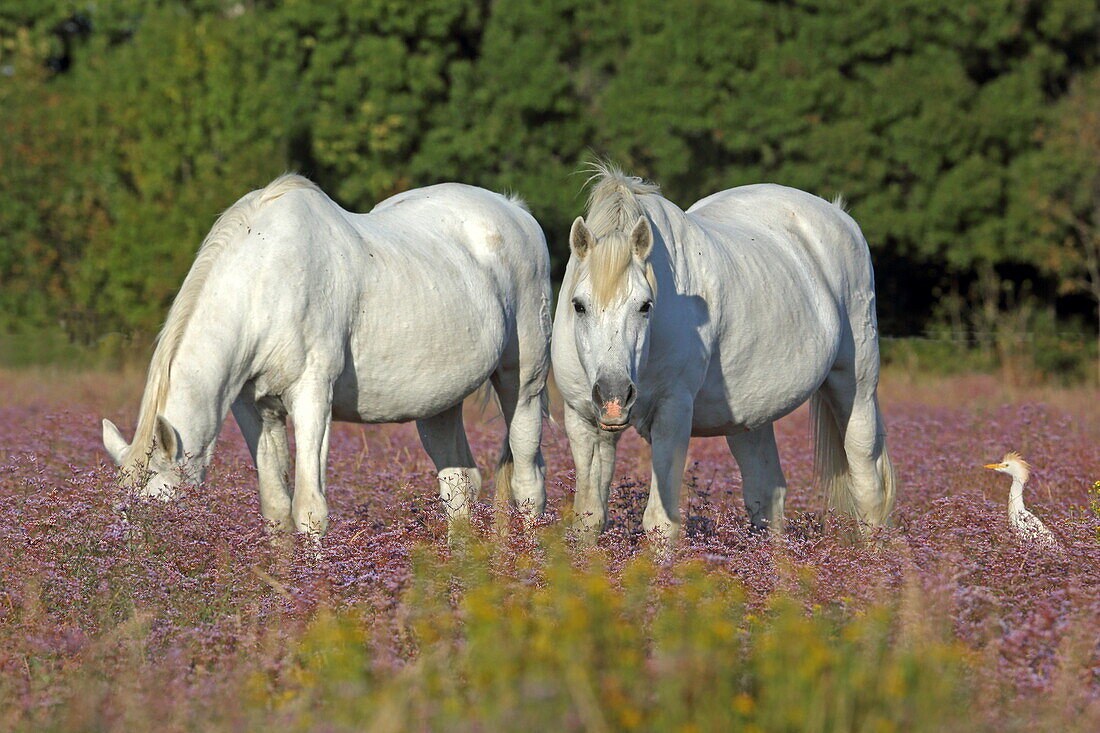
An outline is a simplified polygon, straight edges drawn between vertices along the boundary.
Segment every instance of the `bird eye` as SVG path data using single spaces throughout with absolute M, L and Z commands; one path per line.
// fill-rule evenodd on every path
M 640 309 L 641 313 L 645 314 L 649 313 L 651 309 L 653 304 L 651 300 L 643 303 Z
M 577 314 L 582 314 L 586 313 L 586 308 L 578 299 L 574 299 L 572 302 L 574 309 Z

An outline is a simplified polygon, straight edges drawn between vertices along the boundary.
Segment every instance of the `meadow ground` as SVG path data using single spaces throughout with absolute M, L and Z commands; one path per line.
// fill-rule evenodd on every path
M 749 533 L 735 466 L 722 439 L 693 441 L 684 496 L 685 536 L 670 558 L 654 559 L 640 528 L 648 482 L 648 450 L 634 432 L 621 441 L 608 530 L 595 548 L 575 546 L 557 521 L 571 502 L 572 466 L 564 434 L 552 426 L 545 432 L 549 509 L 537 532 L 496 537 L 487 503 L 476 515 L 472 538 L 452 552 L 435 496 L 436 477 L 412 426 L 335 426 L 329 465 L 330 531 L 318 551 L 304 541 L 273 548 L 261 525 L 253 468 L 232 418 L 224 431 L 207 484 L 166 505 L 123 497 L 99 440 L 101 416 L 131 431 L 142 376 L 41 371 L 0 373 L 0 728 L 104 729 L 281 727 L 322 730 L 447 728 L 476 730 L 528 728 L 549 722 L 564 729 L 708 728 L 739 724 L 764 730 L 1023 729 L 1035 726 L 1100 730 L 1100 515 L 1090 504 L 1089 488 L 1100 478 L 1100 400 L 1094 389 L 1008 388 L 993 376 L 924 381 L 888 374 L 881 394 L 901 489 L 893 525 L 872 544 L 856 543 L 832 521 L 822 526 L 822 497 L 811 486 L 812 455 L 805 408 L 778 424 L 778 440 L 789 483 L 787 534 L 779 541 Z M 1021 451 L 1035 466 L 1026 501 L 1062 541 L 1063 555 L 1030 548 L 1012 538 L 1006 516 L 1008 477 L 980 468 L 1011 449 Z M 471 443 L 487 476 L 499 446 L 503 425 L 489 415 L 466 419 Z

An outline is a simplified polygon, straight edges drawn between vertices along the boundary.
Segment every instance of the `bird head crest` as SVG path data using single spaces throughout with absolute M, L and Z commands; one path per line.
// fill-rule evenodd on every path
M 1008 463 L 1013 462 L 1021 466 L 1024 472 L 1025 476 L 1029 475 L 1031 466 L 1017 451 L 1010 451 L 1003 456 L 1002 463 Z

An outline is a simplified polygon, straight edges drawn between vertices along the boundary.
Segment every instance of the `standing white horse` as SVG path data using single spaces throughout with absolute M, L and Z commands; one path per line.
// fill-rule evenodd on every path
M 802 191 L 771 184 L 745 186 L 710 195 L 685 212 L 660 195 L 658 187 L 605 165 L 596 165 L 587 221 L 578 216 L 570 232 L 571 252 L 555 317 L 552 350 L 555 378 L 565 401 L 565 423 L 576 466 L 575 512 L 580 526 L 598 531 L 604 526 L 618 438 L 631 423 L 652 446 L 652 479 L 642 526 L 674 538 L 680 529 L 679 496 L 690 436 L 724 436 L 741 470 L 746 504 L 753 526 L 781 530 L 786 485 L 775 443 L 773 422 L 813 398 L 817 473 L 833 505 L 872 525 L 884 524 L 894 502 L 894 480 L 876 396 L 879 363 L 873 275 L 867 243 L 856 223 L 841 208 Z
M 220 217 L 206 239 L 168 314 L 151 362 L 133 443 L 128 444 L 111 421 L 104 420 L 104 444 L 129 482 L 148 495 L 170 499 L 181 480 L 201 481 L 227 411 L 231 408 L 258 467 L 261 513 L 276 528 L 321 534 L 328 528 L 325 474 L 331 420 L 373 423 L 416 420 L 422 443 L 437 468 L 441 495 L 450 517 L 465 516 L 482 483 L 462 423 L 462 401 L 489 378 L 497 392 L 508 430 L 497 475 L 498 497 L 509 492 L 528 514 L 541 514 L 545 504 L 544 467 L 540 450 L 543 393 L 549 364 L 550 296 L 548 251 L 539 224 L 517 201 L 474 187 L 449 182 L 392 196 L 366 215 L 345 212 L 307 178 L 288 174 L 243 197 Z M 295 491 L 289 491 L 288 413 L 296 429 Z

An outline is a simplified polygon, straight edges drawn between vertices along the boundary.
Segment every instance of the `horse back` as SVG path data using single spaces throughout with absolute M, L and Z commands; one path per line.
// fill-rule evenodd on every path
M 858 291 L 873 290 L 873 277 L 867 243 L 858 225 L 841 207 L 805 191 L 774 184 L 753 184 L 718 192 L 698 201 L 687 210 L 687 214 L 699 221 L 702 227 L 717 230 L 718 238 L 734 247 L 759 249 L 765 256 L 784 256 L 798 259 L 809 258 L 836 297 L 844 298 Z
M 549 277 L 549 258 L 545 237 L 539 225 L 519 197 L 510 197 L 471 185 L 448 182 L 399 193 L 377 204 L 368 216 L 399 225 L 401 221 L 425 225 L 433 231 L 428 236 L 439 236 L 456 246 L 462 247 L 482 261 L 500 260 L 534 277 Z
M 338 379 L 336 398 L 342 411 L 379 422 L 421 417 L 462 398 L 491 374 L 514 329 L 520 300 L 531 291 L 539 301 L 548 289 L 549 262 L 541 231 L 528 212 L 499 195 L 469 186 L 435 186 L 392 197 L 369 214 L 348 213 L 316 187 L 290 191 L 255 212 L 237 243 L 227 251 L 214 274 L 206 322 L 235 324 L 227 338 L 239 352 L 252 354 L 252 371 L 266 393 L 281 393 L 311 364 L 331 362 L 324 370 Z

